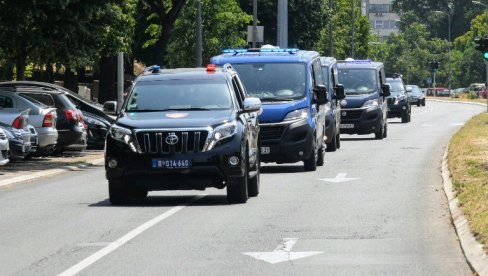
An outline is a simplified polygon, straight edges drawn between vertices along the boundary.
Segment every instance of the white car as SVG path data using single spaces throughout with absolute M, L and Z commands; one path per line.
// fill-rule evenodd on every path
M 9 161 L 9 141 L 3 129 L 1 127 L 0 129 L 0 166 L 2 166 L 8 163 Z

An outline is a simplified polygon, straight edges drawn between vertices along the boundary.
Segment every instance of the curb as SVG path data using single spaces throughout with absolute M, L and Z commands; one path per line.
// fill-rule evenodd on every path
M 448 166 L 448 147 L 446 147 L 441 167 L 444 191 L 447 197 L 453 225 L 458 236 L 463 253 L 469 265 L 476 274 L 482 276 L 488 275 L 488 255 L 484 252 L 483 247 L 476 239 L 470 230 L 468 221 L 459 206 L 459 201 L 453 188 L 452 181 L 450 177 L 450 172 Z
M 486 103 L 471 102 L 463 101 L 452 101 L 436 99 L 429 99 L 431 98 L 427 99 L 430 101 L 446 103 L 458 103 L 474 105 L 483 106 L 487 106 L 488 104 Z
M 65 172 L 72 171 L 78 171 L 91 165 L 104 165 L 104 158 L 98 158 L 100 159 L 95 159 L 87 162 L 81 165 L 75 166 L 65 166 L 61 168 L 51 169 L 38 172 L 32 173 L 28 175 L 23 175 L 14 177 L 1 181 L 0 182 L 0 188 L 2 187 L 32 180 L 42 177 L 48 177 L 60 174 Z

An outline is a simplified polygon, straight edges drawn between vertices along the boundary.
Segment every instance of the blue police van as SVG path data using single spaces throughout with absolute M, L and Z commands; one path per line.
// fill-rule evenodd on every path
M 315 171 L 318 166 L 323 166 L 326 147 L 324 142 L 325 122 L 325 111 L 327 100 L 327 90 L 324 84 L 320 56 L 318 52 L 295 49 L 263 48 L 254 49 L 226 49 L 221 55 L 211 58 L 211 63 L 220 66 L 230 63 L 237 72 L 250 96 L 261 98 L 262 106 L 262 112 L 259 116 L 260 128 L 260 157 L 262 162 L 291 163 L 303 161 L 305 171 Z

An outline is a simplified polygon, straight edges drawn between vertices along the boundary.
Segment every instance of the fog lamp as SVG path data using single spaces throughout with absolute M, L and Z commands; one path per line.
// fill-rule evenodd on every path
M 113 168 L 111 169 L 117 168 L 118 164 L 117 160 L 115 159 L 111 159 L 108 161 L 108 164 L 109 168 Z
M 239 159 L 237 156 L 231 156 L 229 159 L 229 163 L 231 166 L 235 166 L 238 165 L 240 160 Z

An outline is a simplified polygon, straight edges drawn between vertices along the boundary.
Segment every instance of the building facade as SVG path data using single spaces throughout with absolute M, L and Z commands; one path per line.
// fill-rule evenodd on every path
M 362 12 L 368 16 L 371 26 L 372 30 L 377 33 L 381 40 L 385 40 L 391 33 L 399 34 L 398 24 L 401 24 L 399 15 L 393 12 L 392 7 L 393 0 L 361 0 Z

